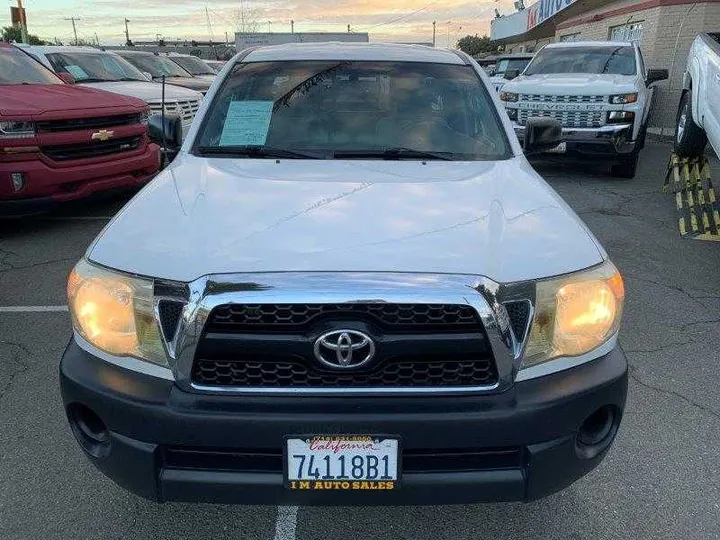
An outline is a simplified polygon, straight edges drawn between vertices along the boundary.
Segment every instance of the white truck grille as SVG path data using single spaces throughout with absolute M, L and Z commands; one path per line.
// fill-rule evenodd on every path
M 544 117 L 554 119 L 560 122 L 561 126 L 565 128 L 597 128 L 605 125 L 606 111 L 554 111 L 528 110 L 520 109 L 518 118 L 520 125 L 524 126 L 529 118 L 536 117 Z
M 165 112 L 168 114 L 178 114 L 182 119 L 183 124 L 191 122 L 198 110 L 200 105 L 200 100 L 166 100 L 165 105 Z M 152 114 L 161 114 L 162 110 L 162 105 L 160 101 L 155 102 L 150 102 L 149 104 Z
M 520 94 L 519 101 L 552 103 L 608 103 L 608 96 L 598 95 L 555 95 L 533 94 Z

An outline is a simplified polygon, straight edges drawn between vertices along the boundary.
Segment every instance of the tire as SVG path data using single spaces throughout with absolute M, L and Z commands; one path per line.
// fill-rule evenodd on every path
M 611 166 L 611 175 L 618 178 L 623 178 L 630 179 L 635 178 L 639 156 L 636 152 L 631 157 L 627 158 L 621 162 Z
M 703 129 L 696 125 L 692 116 L 692 95 L 691 91 L 686 91 L 681 98 L 676 121 L 676 128 L 674 142 L 674 149 L 677 155 L 689 158 L 700 157 L 703 153 L 707 142 L 707 138 Z

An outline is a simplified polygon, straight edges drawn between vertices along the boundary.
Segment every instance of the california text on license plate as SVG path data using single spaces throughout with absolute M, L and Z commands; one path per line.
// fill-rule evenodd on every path
M 286 457 L 285 484 L 288 489 L 295 490 L 392 490 L 398 488 L 399 470 L 399 439 L 395 437 L 358 435 L 315 435 L 317 436 L 286 437 Z

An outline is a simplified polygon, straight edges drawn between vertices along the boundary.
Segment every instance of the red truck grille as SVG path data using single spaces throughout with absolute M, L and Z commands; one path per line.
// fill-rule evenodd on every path
M 96 129 L 124 125 L 132 125 L 140 123 L 146 119 L 144 113 L 127 114 L 103 117 L 40 121 L 36 122 L 36 131 L 39 133 L 49 133 L 70 131 L 77 130 L 85 130 Z
M 108 141 L 100 141 L 89 143 L 80 143 L 52 146 L 43 146 L 41 149 L 44 154 L 56 161 L 62 161 L 105 156 L 135 150 L 140 146 L 142 140 L 142 136 L 138 135 L 130 137 L 120 138 Z

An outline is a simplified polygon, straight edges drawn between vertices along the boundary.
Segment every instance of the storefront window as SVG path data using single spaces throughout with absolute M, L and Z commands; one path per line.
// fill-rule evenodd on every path
M 636 22 L 628 24 L 616 26 L 610 28 L 609 36 L 611 41 L 620 41 L 641 42 L 643 34 L 643 22 Z
M 569 34 L 561 36 L 560 35 L 559 41 L 562 42 L 572 42 L 581 40 L 581 33 L 577 33 Z

